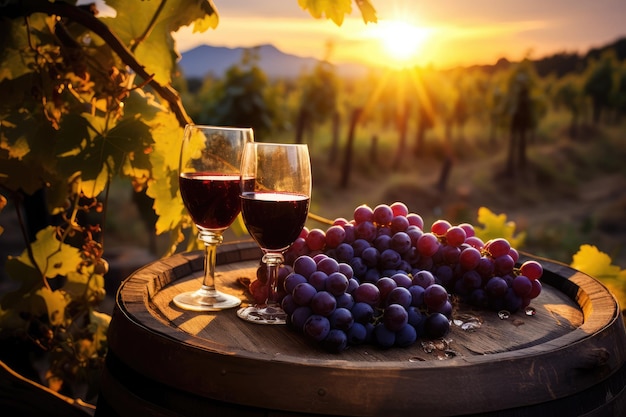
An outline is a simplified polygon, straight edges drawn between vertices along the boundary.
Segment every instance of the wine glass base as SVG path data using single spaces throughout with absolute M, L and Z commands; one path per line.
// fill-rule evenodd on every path
M 251 305 L 251 306 L 240 308 L 237 312 L 238 317 L 246 321 L 259 324 L 268 324 L 272 325 L 277 324 L 286 324 L 287 315 L 280 307 L 270 306 L 257 306 Z
M 218 311 L 237 307 L 241 304 L 241 300 L 233 295 L 217 292 L 212 295 L 203 294 L 202 291 L 190 291 L 176 295 L 173 299 L 175 305 L 182 309 L 194 311 Z

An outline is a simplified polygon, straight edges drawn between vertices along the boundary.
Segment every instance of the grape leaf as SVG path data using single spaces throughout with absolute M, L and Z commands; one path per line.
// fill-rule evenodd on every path
M 478 211 L 477 223 L 483 226 L 475 225 L 475 234 L 485 242 L 491 239 L 498 238 L 504 238 L 508 240 L 512 247 L 519 248 L 523 245 L 526 234 L 522 232 L 515 234 L 515 230 L 516 226 L 514 222 L 508 221 L 505 214 L 501 214 L 497 215 L 487 208 L 485 207 L 480 207 Z
M 78 265 L 82 260 L 78 249 L 59 241 L 56 236 L 57 227 L 49 226 L 39 231 L 36 235 L 36 240 L 31 244 L 32 254 L 38 268 L 45 278 L 52 278 L 58 275 L 66 275 L 76 269 Z M 29 258 L 27 249 L 15 259 L 27 266 L 35 267 Z
M 180 152 L 180 145 L 183 135 L 183 131 L 173 114 L 161 112 L 150 122 L 153 127 L 153 135 L 155 139 L 154 148 L 150 156 L 153 178 L 148 182 L 147 195 L 155 200 L 153 207 L 158 217 L 156 224 L 156 233 L 160 234 L 175 229 L 187 215 L 178 190 L 178 160 Z
M 355 1 L 361 12 L 364 23 L 377 23 L 377 18 L 376 11 L 372 4 L 367 0 L 355 0 Z
M 94 347 L 96 351 L 100 351 L 104 349 L 106 344 L 107 336 L 107 331 L 111 320 L 111 316 L 107 314 L 90 309 L 89 312 L 89 324 L 88 328 L 93 336 Z
M 41 297 L 45 306 L 45 312 L 48 316 L 51 325 L 58 325 L 62 324 L 65 318 L 65 309 L 68 304 L 67 294 L 63 291 L 53 291 L 45 287 L 43 287 L 37 291 L 36 296 Z M 40 315 L 44 313 L 44 311 L 36 312 L 38 311 L 33 311 L 34 314 Z
M 626 306 L 626 269 L 621 271 L 620 266 L 612 265 L 612 261 L 609 255 L 601 251 L 595 246 L 586 244 L 580 246 L 579 250 L 573 257 L 571 267 L 597 279 L 607 286 L 609 290 L 619 301 L 622 306 Z
M 352 9 L 351 0 L 298 0 L 299 6 L 304 10 L 308 10 L 312 17 L 319 19 L 325 17 L 333 21 L 338 26 L 342 25 L 345 15 L 351 13 Z
M 171 34 L 183 26 L 193 25 L 193 31 L 203 31 L 209 28 L 216 28 L 218 23 L 217 11 L 211 0 L 170 0 L 166 2 L 133 0 L 105 0 L 106 4 L 116 10 L 117 16 L 100 19 L 129 47 L 136 47 L 134 54 L 136 58 L 146 68 L 147 72 L 154 75 L 154 79 L 162 84 L 169 84 L 178 56 L 174 47 L 174 41 Z

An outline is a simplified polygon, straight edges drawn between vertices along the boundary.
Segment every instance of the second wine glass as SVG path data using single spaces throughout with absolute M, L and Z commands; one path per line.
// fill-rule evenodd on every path
M 263 324 L 286 324 L 286 314 L 281 308 L 277 295 L 277 281 L 278 271 L 284 260 L 283 253 L 299 236 L 305 224 L 308 214 L 311 192 L 311 170 L 310 159 L 307 145 L 301 144 L 256 143 L 246 143 L 242 160 L 242 183 L 241 196 L 243 221 L 252 237 L 260 246 L 264 254 L 262 260 L 266 266 L 268 295 L 265 303 L 240 308 L 237 313 L 239 317 L 247 321 Z

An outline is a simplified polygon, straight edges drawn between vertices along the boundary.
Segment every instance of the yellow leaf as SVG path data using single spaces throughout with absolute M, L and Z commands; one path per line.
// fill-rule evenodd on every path
M 213 13 L 215 14 L 204 16 L 203 18 L 195 20 L 193 23 L 192 33 L 200 32 L 201 33 L 205 32 L 208 29 L 217 29 L 219 22 L 219 17 L 217 13 Z
M 485 207 L 479 207 L 478 214 L 477 223 L 483 225 L 483 227 L 476 225 L 475 228 L 476 235 L 485 242 L 491 239 L 498 238 L 504 238 L 508 240 L 512 247 L 517 248 L 522 247 L 525 239 L 525 233 L 521 232 L 516 234 L 515 231 L 516 226 L 514 222 L 508 221 L 505 214 L 501 214 L 497 215 L 487 208 Z
M 68 304 L 68 300 L 66 298 L 66 293 L 62 291 L 50 291 L 47 287 L 43 287 L 35 293 L 43 299 L 51 325 L 59 325 L 63 323 L 65 316 L 65 309 Z
M 46 278 L 52 278 L 58 275 L 65 276 L 76 269 L 82 260 L 78 249 L 59 241 L 56 236 L 56 226 L 49 226 L 39 231 L 36 235 L 36 239 L 31 245 L 33 256 L 38 267 Z M 31 267 L 35 267 L 31 261 L 27 250 L 24 250 L 22 254 L 17 259 L 22 263 Z
M 611 264 L 612 261 L 608 254 L 602 252 L 595 246 L 590 245 L 581 245 L 578 252 L 573 256 L 572 267 L 589 275 L 598 279 L 605 278 L 616 278 L 620 273 L 620 267 Z

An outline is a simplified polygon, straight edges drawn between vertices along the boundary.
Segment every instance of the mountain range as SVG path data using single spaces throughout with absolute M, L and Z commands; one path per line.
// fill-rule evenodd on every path
M 219 78 L 224 75 L 228 68 L 241 62 L 245 50 L 250 48 L 239 47 L 235 48 L 202 45 L 182 53 L 179 63 L 185 78 L 203 78 L 210 74 Z M 269 78 L 295 78 L 303 73 L 308 72 L 320 61 L 316 58 L 299 56 L 284 53 L 271 44 L 264 44 L 256 47 L 259 59 L 258 65 Z M 337 64 L 337 71 L 339 75 L 357 75 L 366 74 L 367 66 L 356 64 Z
M 220 79 L 228 68 L 241 62 L 245 50 L 250 48 L 232 48 L 206 45 L 202 45 L 182 53 L 179 64 L 186 79 L 194 78 L 199 79 L 211 74 Z M 562 52 L 534 60 L 536 69 L 539 75 L 543 76 L 551 73 L 560 76 L 573 71 L 578 71 L 591 59 L 598 59 L 606 50 L 611 49 L 615 52 L 617 58 L 620 62 L 626 59 L 626 37 L 622 37 L 613 42 L 597 48 L 590 49 L 586 54 L 570 53 Z M 259 60 L 258 65 L 269 78 L 295 78 L 304 73 L 309 73 L 319 61 L 315 58 L 286 54 L 270 44 L 256 46 Z M 335 64 L 338 76 L 362 76 L 368 72 L 368 66 L 354 63 Z M 493 71 L 511 64 L 504 58 L 491 65 L 481 65 L 485 71 Z

